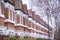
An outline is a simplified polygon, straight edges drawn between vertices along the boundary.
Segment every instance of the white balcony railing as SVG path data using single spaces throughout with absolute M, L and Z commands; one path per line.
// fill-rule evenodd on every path
M 8 35 L 15 36 L 15 30 L 13 29 L 14 30 L 10 29 L 6 29 L 6 34 L 4 35 Z
M 0 30 L 0 34 L 8 35 L 15 36 L 16 35 L 21 37 L 28 36 L 36 38 L 44 38 L 48 39 L 48 36 L 46 35 L 39 34 L 26 32 L 19 30 L 16 31 L 11 29 L 7 29 L 3 27 L 1 29 L 0 27 L 1 32 Z
M 4 35 L 5 34 L 6 28 L 5 26 L 0 26 L 0 35 Z

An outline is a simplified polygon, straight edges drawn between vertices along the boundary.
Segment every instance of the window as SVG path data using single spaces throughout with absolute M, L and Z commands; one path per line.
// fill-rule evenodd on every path
M 21 15 L 17 15 L 17 23 L 23 24 L 23 17 Z
M 14 11 L 10 10 L 10 20 L 13 20 L 13 12 Z
M 25 26 L 25 18 L 23 16 L 23 23 Z
M 14 15 L 13 11 L 7 8 L 5 8 L 5 13 L 4 14 L 6 19 L 12 20 L 13 22 Z
M 30 27 L 32 27 L 32 22 L 30 20 Z
M 28 19 L 28 27 L 30 27 L 30 21 Z
M 23 24 L 23 17 L 21 16 L 20 18 L 21 22 L 20 20 L 21 24 Z
M 34 25 L 34 30 L 35 28 L 35 23 Z
M 25 19 L 25 26 L 26 24 L 26 17 Z
M 5 13 L 4 14 L 6 19 L 8 19 L 8 17 L 9 9 L 7 8 L 5 8 Z
M 4 14 L 4 8 L 5 10 L 3 3 L 1 3 L 1 6 L 2 14 Z
M 17 25 L 17 14 L 18 13 L 14 12 L 14 20 Z
M 32 28 L 34 28 L 34 26 L 33 21 L 31 25 L 32 25 Z
M 21 23 L 20 20 L 21 22 L 20 16 L 21 15 L 17 15 L 17 23 Z

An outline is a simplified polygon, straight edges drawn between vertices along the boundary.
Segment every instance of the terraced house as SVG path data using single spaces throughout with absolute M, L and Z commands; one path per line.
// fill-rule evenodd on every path
M 48 38 L 49 40 L 49 36 L 51 40 L 52 29 L 43 19 L 42 20 L 40 16 L 35 14 L 35 11 L 32 11 L 32 9 L 27 9 L 27 5 L 22 3 L 22 0 L 0 0 L 0 40 L 8 40 L 10 36 L 15 36 L 17 39 L 22 38 L 25 36 L 28 36 L 32 38 L 43 38 L 47 40 Z

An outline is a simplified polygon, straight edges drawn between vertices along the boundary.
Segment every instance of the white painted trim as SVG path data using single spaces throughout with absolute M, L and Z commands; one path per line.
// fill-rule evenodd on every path
M 32 33 L 29 34 L 31 35 L 29 36 L 34 37 L 34 34 Z
M 14 24 L 15 22 L 11 20 L 7 19 L 5 19 L 5 22 L 9 22 Z
M 40 33 L 48 34 L 39 30 L 37 30 L 31 27 L 28 27 L 28 29 L 31 29 L 37 32 L 42 32 Z
M 29 17 L 25 14 L 23 14 L 23 18 L 24 16 L 27 20 L 28 18 Z
M 37 25 L 47 30 L 49 30 L 47 28 L 42 25 L 38 23 L 36 23 Z
M 20 36 L 20 33 L 16 31 L 16 35 L 15 33 L 16 36 Z
M 38 34 L 34 33 L 30 33 L 30 36 L 36 38 L 44 38 L 48 39 L 48 36 L 46 35 Z
M 45 38 L 47 39 L 50 38 L 46 35 L 39 34 L 33 33 L 29 33 L 29 36 L 36 38 Z
M 5 18 L 5 16 L 1 14 L 0 13 L 0 17 Z
M 9 18 L 8 19 L 10 20 L 10 8 L 8 11 L 8 16 Z
M 0 29 L 4 30 L 8 27 L 3 26 L 0 26 Z
M 25 36 L 30 36 L 30 33 L 28 32 L 24 32 Z
M 14 14 L 12 10 L 12 22 L 13 20 L 13 14 Z
M 17 14 L 19 14 L 24 17 L 28 19 L 28 20 L 41 27 L 47 30 L 49 30 L 47 28 L 40 24 L 35 22 L 32 18 L 28 18 L 27 15 L 23 14 L 23 11 L 22 13 L 19 9 L 17 12 L 16 10 Z
M 15 24 L 15 26 L 23 26 L 24 28 L 24 25 L 22 24 Z
M 14 10 L 14 6 L 11 5 L 10 3 L 7 2 L 4 3 L 5 6 L 5 8 L 8 8 L 9 9 L 9 12 L 8 15 L 9 15 L 9 19 L 10 19 L 10 10 L 12 10 L 12 13 L 13 13 Z M 13 17 L 12 17 L 12 21 L 13 21 Z M 13 14 L 12 14 L 13 15 Z
M 16 13 L 17 11 L 17 15 L 21 15 L 22 17 L 23 13 L 19 10 L 15 10 Z
M 26 28 L 30 28 L 29 27 L 25 25 Z
M 1 0 L 0 3 L 0 17 L 5 18 L 5 17 L 2 13 L 1 6 L 1 2 L 4 0 Z
M 34 29 L 31 27 L 27 28 L 30 29 Z
M 26 35 L 31 37 L 38 38 L 44 38 L 48 39 L 48 37 L 49 36 L 40 34 L 34 33 L 24 32 L 20 30 L 16 30 L 17 36 L 26 36 Z
M 25 14 L 21 11 L 19 10 L 17 11 L 18 10 L 14 11 L 18 13 L 17 14 L 27 19 L 28 19 L 28 15 Z
M 13 28 L 7 28 L 10 30 L 16 30 Z
M 15 12 L 17 12 L 17 14 L 21 13 L 20 15 L 26 17 L 27 17 L 28 20 L 33 22 L 33 23 L 39 26 L 41 25 L 39 23 L 37 24 L 36 23 L 32 18 L 28 18 L 25 14 L 23 15 L 21 11 L 20 10 Z M 49 30 L 47 28 L 43 27 L 44 29 Z
M 6 2 L 3 4 L 6 6 L 4 7 L 14 11 L 14 5 L 13 7 L 10 3 Z
M 7 27 L 4 26 L 0 26 L 0 30 L 1 30 L 3 31 L 0 31 L 1 33 L 1 35 L 5 35 L 5 30 L 6 32 Z
M 25 25 L 18 23 L 20 24 L 15 24 L 15 26 L 20 26 L 28 28 L 29 27 Z
M 13 29 L 7 29 L 6 32 L 5 36 L 6 35 L 16 36 L 15 35 L 15 30 Z
M 25 36 L 24 31 L 18 30 L 16 30 L 17 36 L 21 36 L 19 37 L 24 36 Z

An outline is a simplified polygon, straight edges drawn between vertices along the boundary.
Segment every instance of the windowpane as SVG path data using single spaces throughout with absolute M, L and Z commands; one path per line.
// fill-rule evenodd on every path
M 1 3 L 1 6 L 2 14 L 4 14 L 4 8 L 5 10 L 3 3 Z
M 13 14 L 12 10 L 10 10 L 10 19 L 11 21 L 13 17 L 12 13 Z
M 9 9 L 7 8 L 5 8 L 5 13 L 4 14 L 6 19 L 8 19 L 8 17 Z

